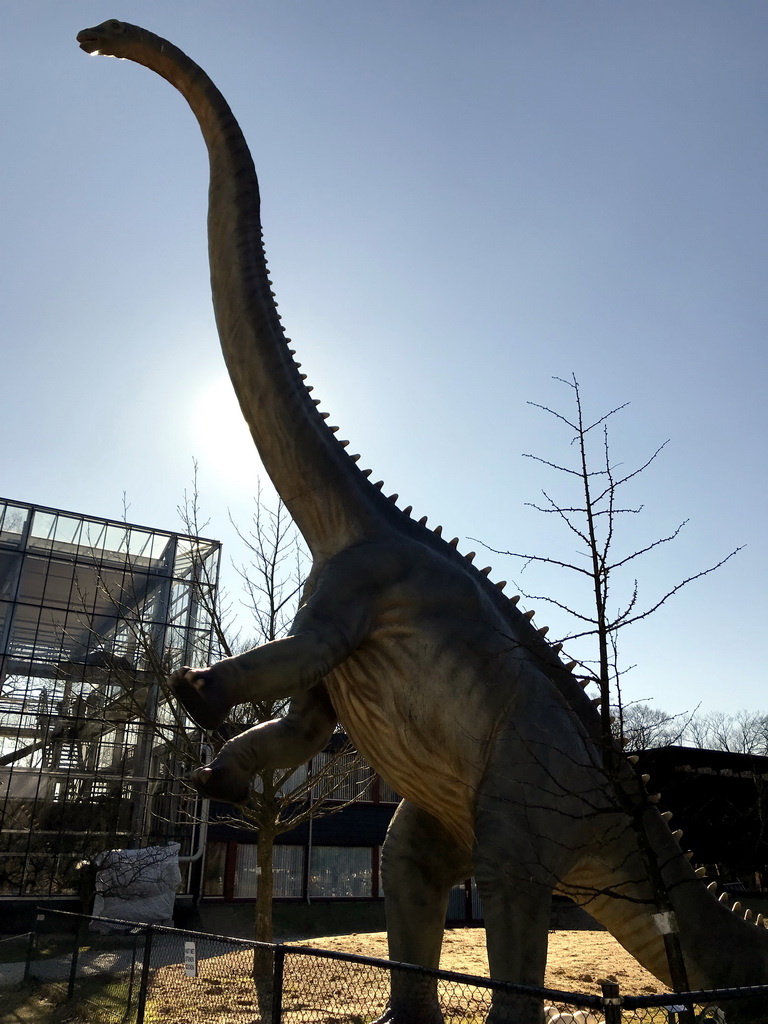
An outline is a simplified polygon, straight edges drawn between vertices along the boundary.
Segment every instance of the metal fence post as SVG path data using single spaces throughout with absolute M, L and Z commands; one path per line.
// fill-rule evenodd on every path
M 80 943 L 80 928 L 78 924 L 75 931 L 74 940 L 66 999 L 71 1000 L 74 995 L 75 987 L 77 976 L 77 971 Z
M 31 931 L 27 933 L 27 942 L 24 967 L 23 980 L 27 981 L 30 971 L 32 957 L 35 944 L 35 931 Z
M 136 1024 L 143 1024 L 144 1019 L 148 987 L 154 927 L 151 924 L 146 927 L 146 935 L 144 947 L 144 953 L 139 990 L 136 1018 Z
M 36 910 L 34 928 L 28 934 L 28 941 L 25 961 L 24 976 L 25 981 L 29 978 L 31 963 L 34 951 L 38 948 L 38 944 L 39 926 L 41 921 L 44 920 L 44 914 L 38 907 Z
M 68 986 L 67 999 L 70 1000 L 73 998 L 77 976 L 77 970 L 80 948 L 85 942 L 88 919 L 83 916 L 78 916 L 76 920 L 74 944 L 73 953 Z
M 136 967 L 136 962 L 138 949 L 139 937 L 138 933 L 134 933 L 133 939 L 132 956 L 129 976 L 127 1000 L 127 1011 L 129 1014 L 133 1002 Z
M 284 970 L 285 948 L 282 944 L 277 944 L 274 949 L 273 989 L 272 998 L 272 1019 L 271 1024 L 281 1024 L 282 1014 L 283 980 Z
M 621 1006 L 623 1001 L 620 995 L 620 990 L 617 982 L 607 981 L 601 981 L 601 985 L 605 1018 L 605 1024 L 621 1024 L 622 1020 L 622 1013 Z

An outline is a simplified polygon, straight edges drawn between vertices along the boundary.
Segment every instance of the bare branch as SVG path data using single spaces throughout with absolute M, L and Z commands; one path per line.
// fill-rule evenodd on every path
M 590 577 L 592 573 L 582 567 L 563 561 L 539 555 L 527 554 L 503 550 L 494 548 L 475 538 L 469 537 L 470 540 L 483 546 L 489 551 L 493 553 L 517 558 L 523 560 L 527 563 L 533 562 L 553 565 L 560 568 L 565 568 L 584 575 Z
M 618 624 L 623 627 L 648 617 L 660 608 L 663 604 L 687 585 L 712 573 L 720 568 L 746 546 L 742 545 L 732 550 L 727 556 L 708 568 L 685 579 L 672 588 L 659 600 L 652 606 L 642 613 Z
M 657 547 L 676 539 L 689 521 L 686 519 L 670 534 L 654 541 L 643 548 L 639 549 L 622 559 L 614 563 L 610 566 L 611 570 L 620 568 L 635 559 L 649 552 Z

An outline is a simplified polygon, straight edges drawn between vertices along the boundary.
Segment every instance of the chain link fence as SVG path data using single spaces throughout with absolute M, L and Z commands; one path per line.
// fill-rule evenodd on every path
M 616 983 L 604 982 L 602 996 L 525 987 L 452 972 L 429 970 L 383 960 L 299 946 L 264 944 L 229 937 L 40 909 L 35 930 L 30 935 L 23 976 L 49 988 L 73 1007 L 68 1020 L 93 1024 L 370 1024 L 385 1012 L 393 985 L 395 992 L 404 985 L 423 996 L 426 1018 L 435 1019 L 434 1006 L 439 1005 L 445 1024 L 483 1024 L 488 1018 L 495 1024 L 542 1022 L 551 1024 L 692 1024 L 697 1020 L 721 1024 L 768 1024 L 768 985 L 759 988 L 635 997 L 622 995 Z M 93 934 L 93 924 L 109 934 Z

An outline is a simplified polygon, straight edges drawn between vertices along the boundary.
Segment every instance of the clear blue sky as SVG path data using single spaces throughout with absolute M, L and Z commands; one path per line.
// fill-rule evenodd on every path
M 646 512 L 629 524 L 628 547 L 655 538 L 691 517 L 682 539 L 636 567 L 647 600 L 744 543 L 747 548 L 718 574 L 686 590 L 624 640 L 628 698 L 650 697 L 669 711 L 766 709 L 762 637 L 766 614 L 766 374 L 768 226 L 768 5 L 764 1 L 422 0 L 294 2 L 135 0 L 120 7 L 76 0 L 1 0 L 0 20 L 3 382 L 1 495 L 109 517 L 120 517 L 125 492 L 131 521 L 171 529 L 196 457 L 209 532 L 238 557 L 226 510 L 245 523 L 260 469 L 227 385 L 211 315 L 205 241 L 206 157 L 196 124 L 179 95 L 153 74 L 133 64 L 86 57 L 75 44 L 76 31 L 115 15 L 169 37 L 205 67 L 228 98 L 251 144 L 261 180 L 266 240 L 281 313 L 324 407 L 388 488 L 451 535 L 479 538 L 496 547 L 572 556 L 570 539 L 527 507 L 552 480 L 525 452 L 563 460 L 568 437 L 527 401 L 565 407 L 566 391 L 551 378 L 576 372 L 593 411 L 631 402 L 615 424 L 613 456 L 630 468 L 668 437 L 672 443 L 632 492 Z M 527 571 L 526 588 L 571 597 L 569 582 Z M 489 555 L 497 579 L 520 575 L 507 558 Z M 558 631 L 560 620 L 540 607 L 536 621 Z

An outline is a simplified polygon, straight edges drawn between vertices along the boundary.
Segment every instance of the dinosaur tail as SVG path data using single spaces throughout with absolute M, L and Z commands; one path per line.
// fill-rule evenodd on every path
M 651 844 L 674 910 L 674 921 L 660 919 L 647 876 L 647 870 L 631 825 L 627 820 L 601 848 L 600 857 L 586 856 L 569 875 L 560 888 L 588 910 L 648 970 L 668 986 L 671 982 L 662 931 L 669 923 L 678 931 L 690 985 L 693 989 L 756 985 L 768 982 L 768 932 L 760 914 L 756 917 L 726 896 L 717 899 L 716 886 L 709 886 L 698 877 L 663 818 L 653 806 L 648 806 L 643 817 L 643 826 Z

